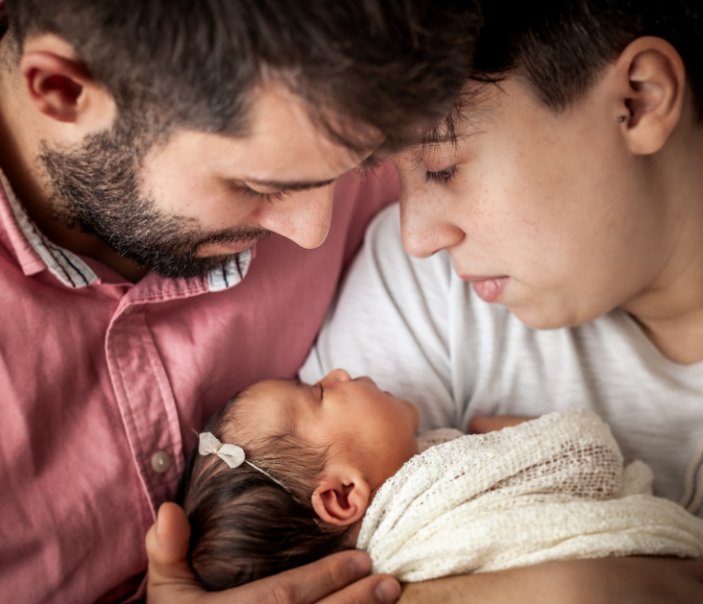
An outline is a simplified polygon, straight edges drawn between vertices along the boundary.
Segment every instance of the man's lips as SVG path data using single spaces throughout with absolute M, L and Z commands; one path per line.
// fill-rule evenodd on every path
M 478 297 L 487 302 L 497 302 L 501 296 L 510 278 L 506 276 L 488 276 L 466 275 L 461 275 L 462 280 L 470 283 Z
M 203 257 L 228 254 L 236 254 L 252 248 L 261 240 L 256 238 L 255 239 L 241 240 L 226 242 L 209 243 L 201 246 L 198 252 L 198 256 Z

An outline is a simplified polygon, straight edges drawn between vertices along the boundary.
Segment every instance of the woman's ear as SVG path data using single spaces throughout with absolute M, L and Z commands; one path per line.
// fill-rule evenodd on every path
M 349 474 L 332 472 L 325 475 L 313 493 L 311 499 L 313 508 L 322 521 L 335 526 L 350 526 L 362 518 L 368 507 L 370 499 L 370 491 L 368 483 L 356 473 Z
M 72 49 L 59 38 L 49 35 L 28 40 L 19 64 L 20 72 L 30 100 L 39 113 L 59 122 L 76 124 L 87 131 L 109 127 L 113 120 L 115 107 L 113 98 L 107 90 L 91 76 L 84 64 L 74 56 Z
M 616 73 L 620 75 L 623 85 L 620 101 L 622 115 L 617 119 L 622 125 L 626 143 L 632 152 L 641 155 L 653 154 L 663 147 L 680 120 L 686 95 L 686 76 L 684 64 L 679 54 L 673 46 L 661 38 L 648 36 L 635 39 L 622 53 L 616 63 Z

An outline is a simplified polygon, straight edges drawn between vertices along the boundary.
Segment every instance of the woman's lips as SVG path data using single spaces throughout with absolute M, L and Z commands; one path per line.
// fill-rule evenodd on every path
M 466 275 L 468 276 L 462 276 L 462 280 L 470 282 L 476 294 L 484 301 L 489 303 L 498 301 L 502 294 L 510 278 L 506 276 L 488 276 L 490 277 Z

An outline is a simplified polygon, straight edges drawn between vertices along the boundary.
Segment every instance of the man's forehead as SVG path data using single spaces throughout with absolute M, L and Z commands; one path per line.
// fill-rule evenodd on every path
M 258 136 L 251 134 L 241 136 L 210 133 L 194 130 L 176 131 L 163 145 L 152 147 L 150 160 L 157 163 L 157 169 L 180 170 L 195 170 L 205 175 L 214 174 L 233 185 L 256 185 L 267 188 L 300 191 L 326 186 L 341 176 L 365 163 L 375 150 L 370 149 L 362 153 L 328 143 L 319 135 L 315 136 L 298 130 L 299 136 L 293 136 L 281 131 L 279 136 L 274 133 Z M 195 165 L 191 158 L 199 158 Z
M 348 151 L 360 151 L 365 154 L 380 146 L 383 142 L 383 135 L 368 124 L 354 122 L 343 114 L 337 113 L 334 108 L 313 105 L 282 83 L 274 81 L 259 85 L 251 96 L 248 122 L 250 138 L 274 138 L 282 141 L 291 138 L 303 138 L 307 140 L 317 140 L 325 146 Z

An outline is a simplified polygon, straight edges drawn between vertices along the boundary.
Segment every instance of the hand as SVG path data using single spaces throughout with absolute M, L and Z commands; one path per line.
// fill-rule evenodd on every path
M 186 556 L 190 531 L 187 518 L 182 508 L 172 503 L 164 503 L 159 510 L 156 523 L 150 528 L 146 538 L 146 546 L 149 563 L 147 587 L 147 603 L 152 604 L 223 604 L 227 603 L 246 604 L 311 604 L 315 602 L 330 604 L 390 603 L 396 601 L 400 594 L 400 586 L 396 580 L 386 575 L 369 575 L 371 564 L 367 555 L 358 551 L 343 552 L 322 559 L 314 563 L 232 589 L 219 592 L 207 592 L 200 585 L 188 565 Z
M 401 604 L 433 602 L 475 604 L 586 604 L 701 604 L 703 600 L 703 561 L 653 557 L 631 557 L 560 561 L 497 572 L 452 577 L 408 585 L 404 588 Z
M 473 434 L 482 434 L 500 430 L 506 427 L 514 426 L 529 420 L 534 419 L 534 417 L 517 416 L 509 415 L 497 415 L 495 416 L 474 416 L 469 422 L 468 429 L 468 433 Z

